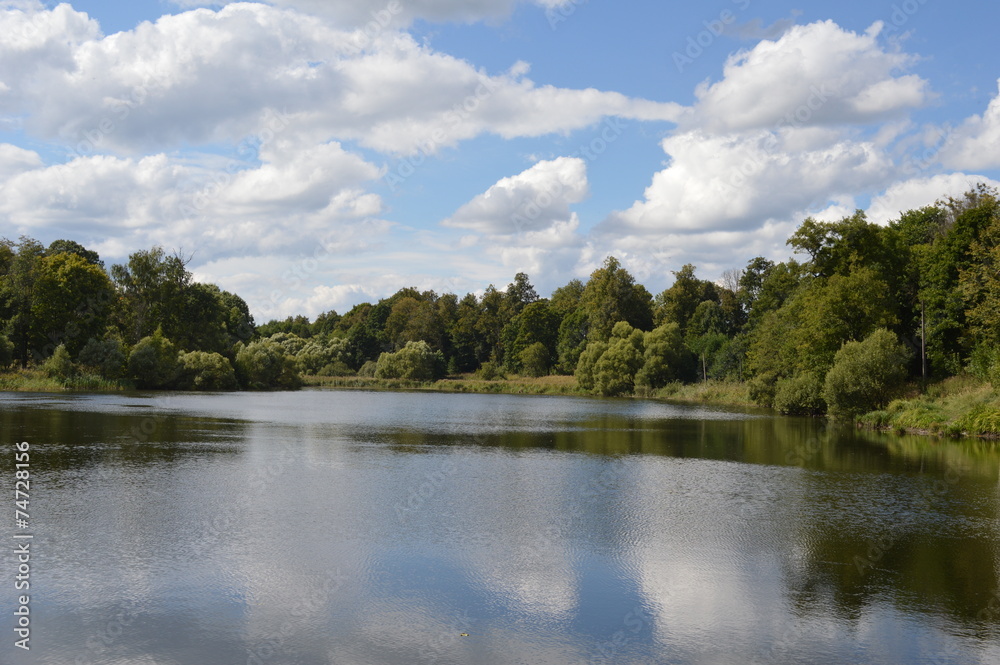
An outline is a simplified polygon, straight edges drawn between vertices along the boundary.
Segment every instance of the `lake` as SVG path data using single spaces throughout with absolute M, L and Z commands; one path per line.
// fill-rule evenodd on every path
M 998 444 L 876 434 L 829 426 L 820 421 L 637 400 L 307 390 L 283 393 L 60 395 L 0 393 L 1 483 L 8 502 L 0 584 L 0 662 L 16 664 L 299 664 L 868 663 L 1000 663 Z M 18 545 L 30 534 L 30 653 L 16 647 Z M 30 443 L 30 517 L 27 530 L 15 527 L 15 441 Z

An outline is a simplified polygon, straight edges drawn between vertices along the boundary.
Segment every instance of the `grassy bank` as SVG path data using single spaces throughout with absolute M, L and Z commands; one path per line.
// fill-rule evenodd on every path
M 549 395 L 591 395 L 578 387 L 575 376 L 555 376 L 535 377 L 515 376 L 494 380 L 484 380 L 469 373 L 430 382 L 424 382 L 358 377 L 323 377 L 309 376 L 303 377 L 307 386 L 321 387 L 378 390 L 425 390 L 443 392 Z M 677 383 L 655 391 L 639 390 L 635 396 L 676 402 L 738 406 L 754 406 L 749 397 L 748 387 L 744 384 L 709 381 L 704 383 L 686 385 Z
M 515 377 L 493 380 L 484 380 L 471 375 L 462 375 L 429 382 L 410 381 L 394 379 L 380 379 L 364 377 L 329 377 L 303 376 L 306 386 L 354 389 L 381 390 L 422 390 L 442 392 L 549 395 L 578 395 L 583 393 L 578 389 L 575 378 L 571 376 Z
M 81 391 L 98 391 L 119 392 L 129 389 L 123 383 L 104 379 L 98 376 L 90 375 L 77 376 L 64 381 L 48 376 L 44 371 L 36 369 L 26 369 L 4 372 L 0 372 L 0 391 L 25 392 L 58 392 Z
M 914 433 L 953 436 L 971 436 L 1000 438 L 1000 393 L 989 384 L 969 377 L 953 377 L 928 387 L 924 394 L 893 401 L 885 410 L 870 412 L 859 419 L 861 425 L 875 429 Z

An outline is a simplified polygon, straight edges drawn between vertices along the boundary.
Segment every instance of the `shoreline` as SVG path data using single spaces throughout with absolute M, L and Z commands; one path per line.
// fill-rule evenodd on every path
M 939 438 L 1000 441 L 1000 391 L 969 377 L 953 377 L 927 387 L 924 393 L 914 392 L 905 398 L 893 401 L 885 409 L 869 412 L 856 419 L 855 427 L 872 431 Z M 577 386 L 576 377 L 561 375 L 534 377 L 515 376 L 488 380 L 469 375 L 457 375 L 433 381 L 417 381 L 350 376 L 338 377 L 302 376 L 304 388 L 389 391 L 410 391 L 450 393 L 596 397 Z M 696 384 L 672 384 L 658 390 L 639 390 L 623 399 L 648 399 L 674 404 L 711 406 L 758 410 L 780 415 L 777 411 L 762 408 L 750 399 L 747 383 L 710 381 Z M 134 389 L 120 382 L 101 380 L 96 377 L 81 377 L 68 385 L 34 370 L 16 370 L 0 374 L 0 391 L 30 393 L 100 392 L 107 393 L 129 392 Z

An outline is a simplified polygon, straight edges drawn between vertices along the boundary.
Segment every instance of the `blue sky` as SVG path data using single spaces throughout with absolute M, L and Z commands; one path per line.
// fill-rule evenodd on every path
M 655 293 L 671 284 L 672 271 L 689 262 L 711 280 L 757 255 L 787 258 L 785 240 L 806 215 L 833 220 L 861 207 L 878 223 L 980 182 L 1000 181 L 1000 102 L 995 37 L 1000 8 L 993 4 L 931 0 L 794 4 L 763 0 L 688 3 L 539 0 L 277 0 L 272 3 L 80 2 L 65 5 L 19 0 L 0 4 L 0 188 L 0 236 L 75 239 L 96 250 L 111 264 L 154 244 L 189 255 L 196 277 L 244 295 L 258 319 L 345 309 L 409 286 L 461 293 L 507 283 L 524 270 L 544 295 L 575 277 L 584 278 L 612 253 Z

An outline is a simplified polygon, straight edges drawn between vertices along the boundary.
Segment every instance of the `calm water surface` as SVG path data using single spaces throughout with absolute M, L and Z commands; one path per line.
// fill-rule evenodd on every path
M 741 663 L 1000 663 L 998 452 L 993 444 L 876 435 L 832 429 L 814 421 L 636 401 L 447 394 L 306 391 L 270 394 L 42 395 L 0 394 L 1 486 L 8 501 L 0 579 L 0 663 L 186 665 L 242 664 Z M 14 441 L 29 441 L 31 446 L 31 652 L 14 648 Z

